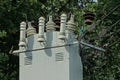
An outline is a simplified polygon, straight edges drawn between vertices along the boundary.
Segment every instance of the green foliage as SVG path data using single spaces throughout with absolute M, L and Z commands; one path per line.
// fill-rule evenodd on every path
M 83 15 L 84 13 L 84 9 L 79 8 L 77 5 L 77 0 L 0 0 L 0 50 L 0 80 L 18 80 L 19 73 L 19 58 L 16 56 L 9 54 L 10 49 L 11 51 L 11 46 L 14 46 L 14 50 L 18 49 L 17 45 L 19 41 L 19 23 L 22 21 L 29 21 L 34 20 L 37 25 L 38 18 L 41 16 L 45 16 L 43 17 L 48 18 L 48 15 L 59 15 L 59 16 L 64 12 L 68 14 L 68 18 L 71 13 L 75 15 L 75 21 L 76 31 L 75 33 L 79 34 L 79 28 L 80 26 L 84 26 L 87 32 L 88 25 L 87 27 L 84 23 Z M 120 48 L 120 40 L 119 36 L 120 34 L 120 30 L 119 25 L 120 27 L 120 22 L 116 23 L 118 24 L 112 25 L 118 21 L 120 17 L 120 6 L 112 12 L 112 8 L 113 9 L 120 4 L 120 0 L 98 0 L 97 6 L 95 2 L 95 4 L 88 3 L 90 7 L 87 7 L 94 11 L 96 15 L 95 22 L 97 24 L 95 28 L 91 31 L 86 33 L 86 34 L 83 38 L 88 42 L 92 44 L 100 46 L 105 48 L 106 52 L 105 53 L 94 50 L 90 48 L 85 50 L 85 51 L 82 57 L 83 57 L 84 73 L 84 80 L 119 80 L 120 78 Z M 105 37 L 100 37 L 99 38 L 98 33 L 104 29 L 108 30 L 107 31 L 107 33 L 103 36 Z M 88 2 L 91 0 L 83 0 L 82 1 Z M 108 13 L 111 12 L 110 14 Z
M 7 33 L 3 30 L 4 31 L 0 31 L 0 37 L 5 37 Z
M 99 0 L 97 9 L 95 10 L 96 14 L 96 20 L 99 21 L 100 21 L 96 26 L 95 30 L 94 30 L 88 34 L 86 34 L 86 39 L 93 44 L 103 47 L 107 50 L 106 51 L 105 53 L 97 52 L 99 51 L 88 49 L 90 50 L 85 50 L 88 52 L 84 54 L 85 58 L 84 65 L 84 80 L 119 80 L 120 78 L 119 73 L 120 75 L 120 55 L 119 57 L 120 53 L 119 46 L 120 48 L 120 42 L 119 33 L 118 33 L 120 29 L 119 26 L 120 26 L 119 22 L 117 24 L 114 24 L 118 21 L 119 21 L 119 16 L 120 10 L 119 10 L 120 8 L 119 3 L 120 5 L 120 1 L 108 0 Z M 104 29 L 106 29 L 107 32 L 106 33 L 104 36 L 105 37 L 98 37 L 98 33 Z M 119 6 L 119 7 L 115 9 L 115 10 L 113 9 L 117 6 Z

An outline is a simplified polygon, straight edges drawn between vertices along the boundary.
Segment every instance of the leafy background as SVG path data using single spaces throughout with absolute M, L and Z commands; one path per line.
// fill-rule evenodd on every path
M 70 14 L 74 14 L 75 16 L 76 35 L 80 34 L 79 33 L 79 28 L 84 25 L 84 30 L 82 39 L 91 44 L 96 45 L 102 47 L 107 50 L 105 51 L 107 52 L 103 52 L 95 50 L 90 48 L 86 48 L 84 45 L 82 48 L 82 53 L 81 53 L 83 65 L 84 65 L 84 80 L 120 80 L 120 37 L 119 39 L 120 31 L 120 0 L 100 0 L 96 3 L 91 3 L 92 0 L 0 0 L 0 51 L 0 80 L 19 80 L 19 57 L 9 54 L 10 49 L 18 49 L 19 35 L 19 25 L 21 21 L 29 21 L 34 20 L 36 25 L 38 24 L 38 18 L 41 16 L 45 17 L 47 22 L 47 20 L 49 15 L 59 16 L 64 12 L 68 15 L 68 19 Z M 90 26 L 85 25 L 83 16 L 84 12 L 87 8 L 88 9 L 94 12 L 96 16 L 95 17 L 94 25 Z M 78 1 L 82 1 L 82 4 L 78 6 Z M 86 5 L 88 6 L 90 7 L 86 7 Z

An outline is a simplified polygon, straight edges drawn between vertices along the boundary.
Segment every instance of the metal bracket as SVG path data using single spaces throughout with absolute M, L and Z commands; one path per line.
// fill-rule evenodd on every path
M 80 43 L 81 44 L 82 44 L 89 47 L 93 48 L 97 50 L 105 52 L 106 50 L 102 48 L 96 46 L 86 43 L 81 40 Z

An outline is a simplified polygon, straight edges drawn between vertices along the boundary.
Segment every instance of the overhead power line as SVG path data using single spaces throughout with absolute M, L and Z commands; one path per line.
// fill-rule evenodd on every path
M 101 19 L 101 22 L 103 20 L 113 12 L 118 8 L 120 7 L 120 4 L 118 5 L 111 10 L 109 11 L 107 15 L 103 15 Z

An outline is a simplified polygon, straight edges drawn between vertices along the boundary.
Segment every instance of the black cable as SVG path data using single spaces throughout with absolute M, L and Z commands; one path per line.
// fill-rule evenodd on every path
M 75 43 L 70 43 L 72 44 L 67 44 L 63 45 L 53 46 L 42 48 L 30 50 L 26 50 L 22 51 L 14 52 L 11 54 L 21 53 L 34 51 L 43 50 L 48 49 L 61 47 L 68 46 L 75 45 Z
M 120 22 L 120 18 L 119 20 L 117 20 L 114 24 L 110 26 L 107 32 L 110 32 L 114 26 Z
M 120 4 L 115 7 L 110 11 L 109 12 L 107 15 L 103 15 L 101 20 L 103 20 L 109 15 L 113 12 L 118 8 L 119 8 Z

